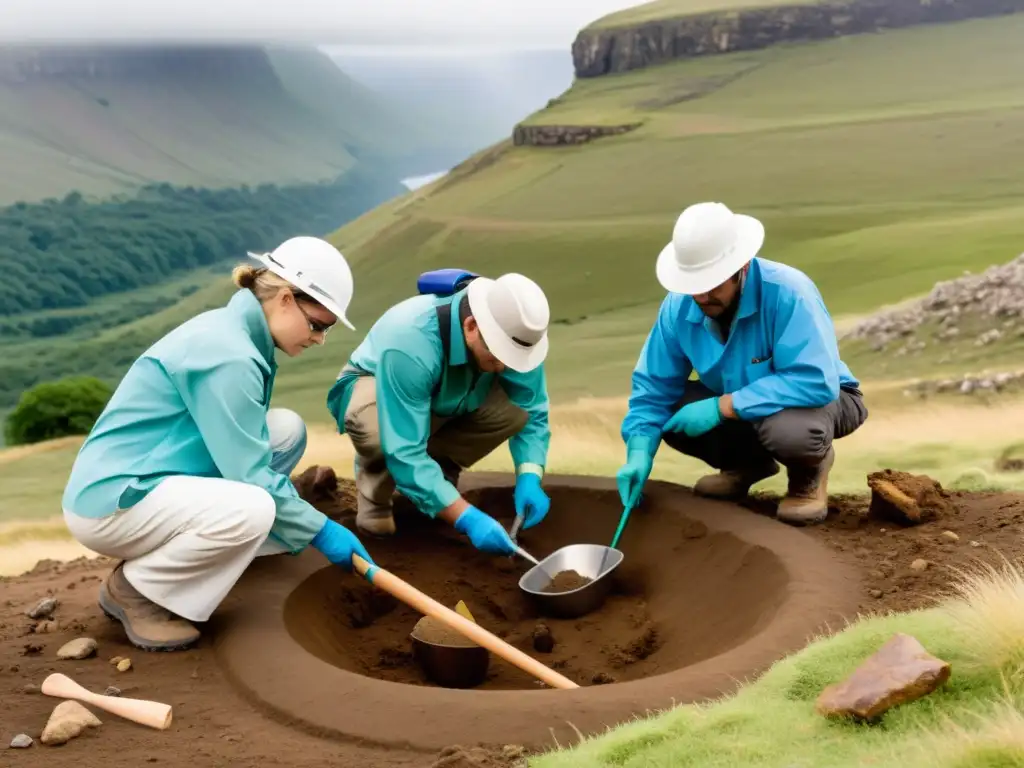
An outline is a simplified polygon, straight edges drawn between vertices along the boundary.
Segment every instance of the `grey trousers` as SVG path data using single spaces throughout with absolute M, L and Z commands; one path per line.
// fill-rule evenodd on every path
M 663 440 L 670 447 L 686 455 L 698 458 L 716 469 L 724 471 L 763 467 L 775 461 L 789 468 L 815 467 L 827 454 L 834 441 L 852 433 L 864 423 L 868 415 L 861 392 L 855 389 L 841 390 L 837 399 L 825 407 L 786 409 L 760 421 L 726 420 L 716 428 L 700 436 L 690 437 L 681 432 L 664 434 Z M 716 395 L 699 381 L 687 382 L 685 394 L 675 408 Z

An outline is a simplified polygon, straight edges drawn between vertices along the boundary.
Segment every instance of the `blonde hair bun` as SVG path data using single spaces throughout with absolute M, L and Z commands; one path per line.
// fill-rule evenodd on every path
M 244 289 L 251 289 L 255 286 L 260 270 L 252 265 L 246 264 L 241 264 L 233 268 L 232 275 L 232 279 L 235 285 Z

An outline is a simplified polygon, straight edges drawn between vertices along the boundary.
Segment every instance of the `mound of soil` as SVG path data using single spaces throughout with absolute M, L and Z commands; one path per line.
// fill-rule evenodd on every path
M 220 667 L 213 649 L 219 621 L 210 621 L 198 646 L 184 652 L 147 654 L 127 644 L 120 625 L 105 618 L 96 604 L 97 587 L 113 563 L 102 558 L 61 563 L 45 560 L 24 576 L 0 579 L 0 742 L 6 746 L 16 734 L 25 733 L 38 740 L 31 749 L 4 752 L 12 766 L 31 768 L 58 765 L 150 765 L 195 768 L 226 765 L 294 766 L 301 768 L 340 765 L 373 766 L 377 768 L 514 768 L 523 758 L 515 748 L 479 748 L 470 743 L 435 752 L 377 748 L 325 738 L 272 717 L 238 692 Z M 823 525 L 805 529 L 803 533 L 831 547 L 837 558 L 858 568 L 863 576 L 862 599 L 856 610 L 866 613 L 922 608 L 947 592 L 955 568 L 968 567 L 978 560 L 1000 566 L 1003 556 L 1014 560 L 1024 555 L 1024 494 L 949 492 L 953 509 L 940 519 L 902 528 L 869 515 L 869 498 L 833 497 L 828 518 Z M 153 699 L 174 705 L 174 723 L 166 733 L 148 729 L 96 710 L 103 724 L 57 749 L 37 743 L 44 724 L 59 700 L 39 694 L 38 687 L 48 673 L 61 671 L 97 693 L 116 685 L 123 696 Z M 645 600 L 650 581 L 627 572 L 621 590 L 609 603 L 634 597 L 622 619 L 631 632 L 619 631 L 618 654 L 609 649 L 603 671 L 589 676 L 593 685 L 625 680 L 614 663 L 619 657 L 656 659 L 687 645 L 685 636 L 666 643 L 655 620 L 648 631 L 643 625 L 654 609 Z M 353 633 L 405 608 L 391 598 L 352 588 L 348 595 L 334 594 L 334 608 Z M 57 648 L 82 635 L 96 639 L 100 647 L 94 657 L 79 661 L 57 661 Z M 352 516 L 351 487 L 343 480 L 319 506 L 334 517 Z M 678 536 L 671 546 L 705 546 L 709 536 L 682 519 L 678 529 L 663 525 L 662 535 Z M 402 641 L 390 649 L 378 647 L 371 662 L 382 674 L 388 665 L 408 665 Z M 476 593 L 493 594 L 489 587 L 460 584 L 453 591 L 470 594 L 470 605 L 481 624 L 495 621 L 496 611 L 477 606 Z M 703 586 L 697 581 L 690 592 L 685 621 L 695 624 L 712 600 L 698 598 Z M 758 554 L 747 550 L 738 562 L 710 562 L 707 571 L 730 580 L 742 562 Z M 51 619 L 31 619 L 25 614 L 44 597 L 57 597 L 59 604 Z M 751 515 L 773 514 L 777 499 L 761 495 L 745 504 Z M 512 561 L 500 567 L 496 561 L 491 567 L 513 584 L 522 570 Z M 564 627 L 543 619 L 555 643 L 555 655 L 562 649 Z M 131 657 L 132 671 L 120 674 L 108 661 L 113 656 Z M 540 620 L 522 623 L 530 653 Z M 401 623 L 403 637 L 420 617 L 411 614 Z M 336 706 L 350 713 L 360 702 L 339 700 Z M 224 608 L 225 619 L 240 608 L 234 602 Z M 602 627 L 591 626 L 591 640 L 602 637 Z M 922 558 L 929 565 L 921 571 L 909 564 Z M 409 724 L 395 721 L 393 728 L 399 733 Z M 570 499 L 562 498 L 554 509 L 566 508 Z M 682 494 L 680 504 L 692 503 L 692 497 Z M 593 501 L 583 494 L 583 506 Z
M 556 574 L 544 589 L 543 591 L 547 593 L 559 593 L 573 591 L 589 584 L 593 580 L 583 576 L 574 570 L 566 570 Z
M 914 525 L 927 521 L 940 519 L 955 513 L 955 506 L 950 500 L 949 495 L 936 480 L 924 475 L 917 475 L 889 469 L 868 474 L 868 485 L 872 493 L 869 511 L 875 517 L 906 525 Z

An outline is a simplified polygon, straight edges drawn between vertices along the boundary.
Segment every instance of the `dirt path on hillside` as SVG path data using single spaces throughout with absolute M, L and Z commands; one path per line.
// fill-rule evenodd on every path
M 372 766 L 376 768 L 502 768 L 515 765 L 522 751 L 516 744 L 474 752 L 459 748 L 429 750 L 361 745 L 305 723 L 288 724 L 239 688 L 223 667 L 214 637 L 205 636 L 197 648 L 173 654 L 147 654 L 128 645 L 119 626 L 105 618 L 95 604 L 97 586 L 110 563 L 81 560 L 63 564 L 43 560 L 29 573 L 0 582 L 0 750 L 21 732 L 37 740 L 29 750 L 3 750 L 3 766 L 77 766 L 144 765 L 201 767 L 226 765 L 293 766 Z M 469 551 L 453 537 L 440 534 L 436 552 L 408 579 L 447 601 L 466 595 L 481 623 L 578 682 L 595 696 L 629 688 L 609 683 L 640 679 L 713 657 L 714 633 L 682 641 L 665 619 L 671 608 L 640 574 L 601 609 L 610 623 L 546 621 L 556 644 L 553 652 L 538 652 L 533 645 L 538 622 L 511 587 L 482 587 L 482 573 L 514 583 L 520 572 Z M 827 523 L 802 533 L 835 555 L 836 567 L 857 569 L 856 594 L 846 596 L 848 613 L 924 608 L 947 590 L 955 569 L 979 560 L 995 564 L 1024 554 L 1024 494 L 951 494 L 955 510 L 942 519 L 907 528 L 867 517 L 867 500 L 836 498 Z M 302 611 L 302 601 L 333 600 L 335 623 L 306 624 L 306 634 L 291 632 L 312 656 L 342 655 L 333 662 L 358 674 L 407 684 L 406 700 L 435 693 L 443 703 L 455 692 L 433 688 L 409 659 L 404 636 L 418 616 L 349 578 L 344 589 L 306 590 L 289 609 Z M 760 584 L 760 601 L 782 605 L 779 563 L 758 546 L 736 547 L 710 525 L 702 531 L 685 493 L 659 483 L 684 506 L 675 512 L 654 509 L 650 529 L 677 548 L 676 558 L 699 564 L 703 585 L 715 574 L 731 583 Z M 57 700 L 37 693 L 43 678 L 54 671 L 64 672 L 97 693 L 115 685 L 123 696 L 154 699 L 174 705 L 174 723 L 168 731 L 153 731 L 94 709 L 104 724 L 60 747 L 42 746 L 38 737 Z M 352 506 L 347 484 L 312 486 L 315 469 L 299 480 L 305 496 L 333 516 L 351 517 Z M 494 659 L 486 686 L 499 696 L 525 695 L 531 681 Z M 759 531 L 784 525 L 768 520 L 773 501 L 760 497 L 729 513 Z M 365 718 L 369 702 L 343 697 L 342 690 L 325 708 L 341 724 Z M 94 638 L 100 647 L 94 657 L 78 661 L 58 661 L 55 651 L 66 642 L 82 635 Z M 364 725 L 401 736 L 419 726 L 395 710 L 384 710 Z M 698 612 L 713 610 L 721 594 L 690 590 L 686 623 L 699 626 Z M 574 510 L 563 495 L 552 509 L 583 517 L 605 503 L 583 491 Z M 745 621 L 738 601 L 724 614 L 738 617 L 725 634 L 753 638 L 766 627 Z M 262 562 L 245 598 L 255 606 L 278 565 Z M 386 563 L 401 562 L 417 545 L 366 543 Z M 52 624 L 27 618 L 25 611 L 49 595 L 60 600 Z M 463 569 L 449 581 L 439 574 L 455 556 Z M 107 662 L 114 656 L 131 657 L 132 669 L 123 673 Z M 424 721 L 444 716 L 446 703 L 420 713 Z M 261 651 L 268 657 L 249 666 L 269 669 L 273 655 L 270 647 Z M 670 571 L 665 578 L 686 593 L 683 577 Z M 623 537 L 623 551 L 635 551 L 637 544 Z M 291 558 L 279 568 L 299 567 L 301 558 Z M 280 668 L 302 674 L 301 663 Z M 918 559 L 927 561 L 923 571 L 910 567 Z M 225 612 L 238 610 L 236 599 Z M 428 562 L 439 564 L 433 576 Z M 501 503 L 489 495 L 491 508 Z M 370 629 L 359 635 L 357 624 Z

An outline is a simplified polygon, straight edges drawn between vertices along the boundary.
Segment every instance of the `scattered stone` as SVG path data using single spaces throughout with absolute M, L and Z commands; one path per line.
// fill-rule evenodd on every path
M 928 568 L 929 564 L 927 560 L 919 558 L 914 560 L 911 564 L 910 568 L 915 571 L 923 571 Z
M 976 548 L 983 546 L 980 542 L 972 540 L 969 543 L 970 546 Z
M 105 691 L 103 695 L 112 696 L 121 696 L 121 689 L 114 686 L 108 686 Z
M 826 687 L 818 698 L 816 706 L 819 713 L 828 717 L 846 717 L 862 720 L 876 720 L 892 707 L 909 703 L 931 693 L 947 681 L 951 672 L 950 664 L 930 654 L 917 639 L 907 634 L 897 633 L 874 654 L 859 666 L 846 680 Z
M 868 474 L 867 481 L 872 494 L 868 514 L 880 518 L 889 519 L 902 524 L 915 525 L 953 514 L 956 510 L 948 494 L 937 481 L 925 475 L 918 475 L 889 469 Z
M 605 672 L 597 672 L 592 678 L 592 683 L 596 685 L 605 684 L 611 684 L 616 682 L 616 678 L 613 676 Z
M 536 626 L 532 635 L 534 649 L 539 652 L 544 653 L 549 653 L 553 650 L 555 643 L 551 630 L 546 624 L 541 623 Z
M 872 598 L 879 599 L 883 596 L 882 590 L 878 589 L 870 589 L 869 594 Z
M 957 533 L 947 530 L 941 534 L 943 538 L 947 539 L 954 542 L 959 541 L 960 537 Z
M 28 643 L 23 646 L 22 655 L 25 656 L 31 656 L 40 654 L 44 648 L 43 644 L 35 643 Z
M 37 620 L 51 618 L 58 605 L 58 601 L 52 597 L 41 599 L 33 608 L 25 612 L 28 617 Z
M 25 734 L 17 734 L 12 740 L 10 744 L 10 748 L 23 749 L 31 747 L 34 743 L 32 738 Z
M 111 665 L 115 666 L 125 657 L 117 656 L 113 656 L 109 661 Z
M 101 726 L 101 722 L 94 714 L 77 701 L 67 700 L 57 705 L 53 711 L 43 730 L 41 738 L 42 743 L 52 746 L 62 744 L 78 736 L 87 728 Z
M 41 692 L 40 686 L 31 683 L 23 686 L 22 691 L 23 694 L 37 694 Z
M 125 672 L 131 669 L 132 665 L 130 658 L 123 658 L 116 666 L 118 672 Z
M 34 626 L 32 630 L 34 634 L 46 634 L 58 631 L 58 623 L 54 620 L 43 620 Z
M 84 637 L 70 641 L 64 645 L 56 652 L 59 659 L 70 660 L 79 660 L 87 658 L 95 654 L 98 646 L 97 642 L 91 638 Z

